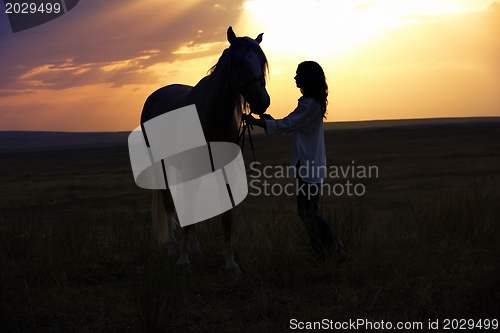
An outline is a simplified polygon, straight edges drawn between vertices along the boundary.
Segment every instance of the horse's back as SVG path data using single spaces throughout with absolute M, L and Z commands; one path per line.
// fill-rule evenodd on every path
M 152 93 L 147 99 L 144 105 L 141 117 L 141 124 L 162 114 L 188 105 L 187 101 L 187 97 L 193 88 L 192 86 L 177 84 L 173 84 L 161 88 Z

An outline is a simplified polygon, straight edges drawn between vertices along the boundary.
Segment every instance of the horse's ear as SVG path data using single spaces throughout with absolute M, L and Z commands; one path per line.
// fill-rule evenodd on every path
M 227 38 L 230 44 L 234 44 L 232 43 L 235 42 L 236 38 L 236 36 L 231 26 L 230 26 L 227 31 Z
M 263 33 L 260 33 L 256 39 L 254 40 L 259 44 L 260 44 L 262 40 Z

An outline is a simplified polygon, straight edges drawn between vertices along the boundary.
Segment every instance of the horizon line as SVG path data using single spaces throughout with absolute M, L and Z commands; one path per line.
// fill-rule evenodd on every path
M 382 119 L 360 120 L 351 120 L 329 121 L 324 121 L 324 123 L 331 124 L 353 124 L 385 122 L 406 122 L 417 121 L 428 122 L 437 121 L 440 123 L 445 124 L 446 121 L 461 122 L 467 122 L 467 120 L 471 120 L 496 121 L 498 120 L 500 123 L 500 116 L 476 116 L 472 117 L 446 117 L 424 118 L 410 118 Z M 48 130 L 0 130 L 1 133 L 10 132 L 26 132 L 53 133 L 79 133 L 83 134 L 96 133 L 118 133 L 131 132 L 134 130 L 110 131 L 80 131 Z

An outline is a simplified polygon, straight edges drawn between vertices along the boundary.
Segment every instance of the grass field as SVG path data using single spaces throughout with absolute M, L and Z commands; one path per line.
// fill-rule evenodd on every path
M 243 275 L 236 277 L 219 274 L 224 262 L 222 255 L 222 229 L 217 218 L 197 225 L 202 255 L 191 259 L 192 274 L 177 273 L 171 260 L 155 244 L 151 229 L 151 192 L 137 188 L 133 179 L 126 147 L 0 154 L 0 332 L 291 332 L 290 319 L 305 322 L 328 320 L 346 322 L 355 320 L 422 323 L 406 331 L 430 331 L 428 324 L 439 319 L 439 332 L 444 330 L 445 319 L 474 319 L 462 327 L 500 318 L 500 242 L 500 127 L 483 125 L 341 132 L 326 132 L 328 166 L 378 166 L 378 177 L 348 180 L 365 185 L 364 196 L 322 195 L 321 212 L 345 244 L 350 259 L 342 265 L 312 263 L 307 235 L 296 211 L 294 196 L 250 195 L 237 207 L 233 247 Z M 290 158 L 291 135 L 274 138 L 254 137 L 257 160 L 264 166 L 288 166 Z M 294 180 L 272 178 L 269 183 L 285 185 Z M 343 179 L 326 179 L 327 185 L 347 181 Z M 244 160 L 253 160 L 247 147 Z

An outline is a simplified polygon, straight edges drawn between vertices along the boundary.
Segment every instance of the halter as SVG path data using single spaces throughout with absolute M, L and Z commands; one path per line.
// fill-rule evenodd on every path
M 250 45 L 247 43 L 242 43 L 242 44 L 234 48 L 230 53 L 231 63 L 230 70 L 234 67 L 237 78 L 239 82 L 239 86 L 237 90 L 237 92 L 243 95 L 244 96 L 241 90 L 246 86 L 251 83 L 259 81 L 264 84 L 265 84 L 265 80 L 264 75 L 259 75 L 257 76 L 247 80 L 243 80 L 237 66 L 235 66 L 234 53 L 238 51 L 241 47 Z
M 246 98 L 242 91 L 248 84 L 259 81 L 265 84 L 265 80 L 264 75 L 260 75 L 253 78 L 247 80 L 243 80 L 241 76 L 237 66 L 235 65 L 235 61 L 233 56 L 236 51 L 241 47 L 249 45 L 248 43 L 243 43 L 232 50 L 230 54 L 231 62 L 230 71 L 234 67 L 237 78 L 239 81 L 239 86 L 237 92 L 241 94 L 246 102 Z M 243 116 L 246 113 L 242 109 L 242 115 L 238 130 L 238 134 L 235 142 L 238 146 L 241 139 L 241 151 L 243 156 L 244 151 L 245 131 L 247 131 L 254 160 L 256 162 L 255 152 L 251 135 L 251 130 L 253 130 L 253 126 L 249 125 L 244 121 Z M 253 168 L 250 172 L 247 172 L 247 174 L 251 174 L 253 172 Z M 251 109 L 249 113 L 251 115 Z

